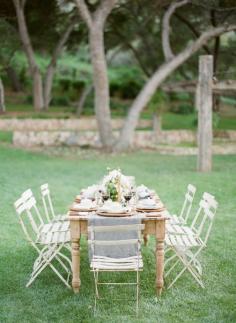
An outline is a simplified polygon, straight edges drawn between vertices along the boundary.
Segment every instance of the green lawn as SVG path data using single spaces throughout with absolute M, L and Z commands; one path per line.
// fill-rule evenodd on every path
M 236 322 L 236 265 L 235 205 L 236 187 L 236 156 L 214 156 L 214 171 L 210 174 L 200 174 L 195 171 L 196 157 L 161 156 L 153 152 L 140 152 L 115 156 L 103 155 L 88 159 L 50 157 L 35 153 L 26 152 L 0 145 L 0 190 L 1 194 L 0 217 L 0 235 L 1 239 L 0 250 L 0 322 L 128 322 L 224 322 Z M 30 288 L 25 287 L 36 254 L 24 239 L 13 208 L 13 203 L 25 189 L 31 187 L 39 199 L 39 185 L 45 182 L 49 182 L 58 212 L 65 212 L 76 194 L 84 187 L 95 182 L 104 174 L 107 166 L 114 167 L 120 166 L 125 173 L 135 175 L 137 183 L 143 183 L 156 190 L 171 212 L 176 212 L 180 209 L 187 184 L 191 182 L 198 187 L 194 209 L 202 193 L 206 190 L 215 195 L 220 204 L 214 225 L 208 247 L 202 256 L 206 289 L 202 290 L 188 274 L 183 275 L 173 288 L 164 292 L 161 298 L 156 299 L 154 284 L 155 279 L 154 240 L 150 241 L 149 247 L 143 248 L 144 271 L 141 275 L 141 302 L 139 320 L 131 315 L 135 304 L 111 300 L 108 291 L 106 300 L 101 302 L 98 309 L 99 315 L 95 320 L 93 316 L 93 303 L 94 291 L 92 274 L 89 272 L 86 239 L 82 240 L 81 291 L 79 295 L 75 295 L 62 284 L 50 269 L 45 270 Z M 128 279 L 125 273 L 123 279 Z

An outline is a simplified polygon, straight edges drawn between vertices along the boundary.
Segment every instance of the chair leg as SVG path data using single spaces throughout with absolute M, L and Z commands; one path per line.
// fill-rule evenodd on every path
M 94 275 L 95 289 L 96 298 L 100 299 L 99 298 L 98 285 L 98 271 L 93 271 Z
M 137 271 L 137 279 L 136 284 L 137 282 L 136 289 L 136 316 L 138 315 L 139 307 L 139 271 Z
M 165 275 L 165 278 L 169 275 L 176 266 L 180 261 L 178 258 L 177 260 L 167 272 Z
M 164 268 L 168 265 L 169 261 L 170 262 L 178 256 L 175 254 L 172 255 L 172 256 L 165 261 Z
M 42 271 L 48 266 L 52 269 L 65 285 L 69 288 L 71 288 L 71 287 L 68 283 L 68 281 L 63 278 L 63 277 L 59 272 L 51 263 L 51 262 L 55 256 L 56 257 L 59 251 L 63 246 L 62 244 L 59 248 L 55 248 L 58 246 L 54 246 L 54 248 L 52 248 L 52 250 L 48 250 L 45 252 L 39 255 L 41 256 L 42 261 L 41 263 L 37 265 L 36 269 L 32 271 L 31 277 L 27 284 L 26 283 L 26 287 L 29 287 Z M 48 251 L 49 251 L 50 255 L 49 258 L 47 255 Z M 37 261 L 39 257 L 35 260 Z M 41 249 L 44 250 L 45 248 Z
M 192 265 L 196 259 L 197 254 L 201 251 L 199 249 L 198 253 L 197 253 L 190 258 L 190 260 L 187 260 L 185 256 L 178 254 L 177 250 L 176 252 L 177 256 L 184 266 L 184 267 L 175 278 L 167 288 L 167 289 L 171 288 L 174 284 L 181 276 L 187 269 L 203 289 L 204 287 L 204 285 L 199 274 Z

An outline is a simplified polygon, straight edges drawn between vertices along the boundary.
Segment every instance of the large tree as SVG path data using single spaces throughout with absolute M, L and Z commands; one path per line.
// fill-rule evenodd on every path
M 1 18 L 0 21 L 0 41 L 1 45 L 0 50 L 0 113 L 5 112 L 6 110 L 5 103 L 4 86 L 1 78 L 1 74 L 5 71 L 7 71 L 8 72 L 11 66 L 11 61 L 14 56 L 15 52 L 19 49 L 20 45 L 17 35 L 16 31 L 5 19 Z
M 117 150 L 125 150 L 132 146 L 134 132 L 139 120 L 140 114 L 164 80 L 174 72 L 178 68 L 204 46 L 206 46 L 210 40 L 217 37 L 226 32 L 236 30 L 236 24 L 223 24 L 213 27 L 204 25 L 203 30 L 199 31 L 194 40 L 181 48 L 176 55 L 172 49 L 170 38 L 173 33 L 170 22 L 173 15 L 177 10 L 185 5 L 192 5 L 190 0 L 182 0 L 180 1 L 168 1 L 171 3 L 165 10 L 162 21 L 162 45 L 164 60 L 154 71 L 146 68 L 146 74 L 148 78 L 146 83 L 134 101 L 130 108 L 122 129 L 118 140 L 113 148 Z M 107 78 L 107 68 L 105 60 L 103 39 L 104 35 L 104 26 L 107 16 L 115 6 L 116 1 L 111 1 L 101 0 L 96 9 L 92 12 L 89 11 L 91 4 L 82 0 L 75 0 L 81 15 L 88 26 L 90 39 L 90 46 L 93 68 L 94 66 L 94 84 L 96 92 L 95 108 L 97 117 L 102 144 L 106 147 L 111 147 L 113 144 L 113 139 L 111 131 L 111 125 L 109 105 L 109 94 Z M 98 17 L 102 17 L 102 23 L 98 25 L 97 21 Z M 206 5 L 206 2 L 201 2 L 201 5 Z M 194 4 L 199 6 L 199 2 Z
M 26 55 L 33 84 L 33 101 L 35 110 L 48 109 L 51 99 L 52 83 L 57 61 L 57 60 L 63 49 L 74 27 L 77 22 L 75 18 L 69 15 L 67 25 L 63 24 L 63 30 L 59 29 L 59 38 L 55 46 L 52 50 L 50 60 L 47 66 L 44 82 L 42 73 L 36 59 L 35 51 L 29 31 L 26 18 L 26 12 L 30 17 L 30 10 L 36 7 L 39 16 L 40 9 L 45 8 L 47 9 L 44 14 L 44 19 L 48 18 L 47 13 L 48 11 L 50 16 L 57 11 L 57 2 L 55 1 L 44 2 L 44 6 L 40 6 L 40 2 L 36 3 L 31 3 L 24 0 L 13 0 L 17 19 L 19 34 L 24 51 Z M 47 41 L 50 34 L 51 29 L 56 30 L 56 26 L 50 26 L 50 20 L 48 20 L 49 27 L 42 24 L 44 35 L 42 42 Z M 51 42 L 52 38 L 49 38 L 49 42 Z M 53 8 L 53 10 L 49 11 Z M 48 46 L 48 44 L 44 47 Z
M 187 45 L 177 54 L 173 53 L 170 41 L 170 21 L 173 14 L 177 9 L 191 2 L 188 0 L 183 0 L 181 1 L 173 1 L 165 12 L 162 22 L 162 47 L 165 59 L 165 63 L 161 64 L 148 80 L 130 108 L 118 141 L 116 147 L 117 150 L 124 150 L 129 148 L 132 144 L 135 129 L 137 125 L 141 112 L 146 106 L 158 87 L 159 87 L 166 78 L 200 49 L 212 39 L 217 37 L 226 32 L 236 30 L 236 25 L 232 24 L 230 25 L 226 24 L 216 27 L 210 27 L 199 35 L 192 43 Z
M 93 69 L 93 77 L 95 93 L 95 111 L 98 124 L 101 141 L 104 148 L 110 149 L 114 142 L 111 123 L 110 104 L 109 85 L 107 73 L 107 65 L 104 44 L 104 27 L 109 14 L 115 6 L 118 0 L 103 0 L 96 7 L 90 6 L 83 0 L 74 0 L 79 10 L 81 16 L 88 28 L 89 34 L 89 39 L 91 58 Z

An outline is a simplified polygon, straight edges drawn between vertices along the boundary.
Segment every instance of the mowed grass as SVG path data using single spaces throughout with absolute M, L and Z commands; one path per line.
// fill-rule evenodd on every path
M 115 156 L 102 156 L 91 159 L 49 157 L 35 153 L 26 152 L 0 145 L 0 240 L 0 322 L 172 322 L 236 322 L 236 237 L 235 233 L 236 221 L 236 156 L 214 156 L 214 171 L 209 174 L 201 174 L 195 171 L 196 157 L 161 156 L 153 152 L 140 152 Z M 124 294 L 129 297 L 133 296 L 125 288 L 121 290 L 109 289 L 105 291 L 106 299 L 99 303 L 97 318 L 93 317 L 94 291 L 93 277 L 89 270 L 86 239 L 82 238 L 81 263 L 81 291 L 77 296 L 65 287 L 49 268 L 44 271 L 30 288 L 25 288 L 36 253 L 25 240 L 12 204 L 26 188 L 31 187 L 39 201 L 39 185 L 48 182 L 53 193 L 53 200 L 58 212 L 66 212 L 74 197 L 82 188 L 98 181 L 106 171 L 106 166 L 121 167 L 124 173 L 136 176 L 136 181 L 155 189 L 171 212 L 179 212 L 186 186 L 190 182 L 196 185 L 198 189 L 194 206 L 194 211 L 203 191 L 208 191 L 215 195 L 219 203 L 219 207 L 207 249 L 203 253 L 201 259 L 203 264 L 205 289 L 199 287 L 187 272 L 172 289 L 164 291 L 160 299 L 155 297 L 155 265 L 154 254 L 155 242 L 152 237 L 148 247 L 142 247 L 144 261 L 144 270 L 141 274 L 141 294 L 140 313 L 137 319 L 134 314 L 135 302 L 113 300 L 110 296 L 111 291 L 116 298 Z M 118 278 L 126 281 L 130 277 L 126 274 Z

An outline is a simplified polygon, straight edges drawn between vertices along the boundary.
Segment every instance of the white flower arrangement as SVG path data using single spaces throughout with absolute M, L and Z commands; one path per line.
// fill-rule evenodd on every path
M 123 175 L 120 169 L 115 169 L 110 171 L 109 171 L 108 175 L 104 176 L 102 183 L 102 186 L 106 188 L 107 193 L 112 200 L 114 201 L 118 201 L 120 202 L 123 196 L 130 193 L 132 188 L 131 182 L 127 176 Z

